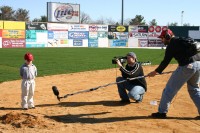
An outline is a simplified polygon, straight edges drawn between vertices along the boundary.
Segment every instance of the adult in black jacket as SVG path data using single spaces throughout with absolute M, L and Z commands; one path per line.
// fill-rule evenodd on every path
M 183 43 L 181 42 L 181 38 L 175 37 L 173 33 L 170 29 L 165 30 L 167 31 L 162 31 L 161 35 L 158 37 L 161 38 L 163 43 L 167 46 L 166 49 L 164 59 L 156 69 L 148 74 L 150 77 L 154 77 L 157 73 L 161 74 L 164 69 L 165 69 L 172 59 L 172 57 L 176 59 L 178 63 L 178 67 L 177 68 L 172 74 L 166 85 L 165 89 L 163 91 L 161 99 L 157 113 L 152 113 L 152 117 L 161 118 L 166 118 L 169 107 L 172 100 L 177 93 L 184 84 L 185 83 L 187 83 L 187 86 L 189 94 L 191 98 L 195 104 L 198 110 L 198 111 L 200 115 L 200 90 L 199 86 L 200 80 L 200 67 L 199 54 L 197 54 L 193 56 L 189 56 L 185 53 L 186 49 L 183 47 Z
M 139 79 L 129 80 L 128 81 L 118 84 L 117 84 L 119 95 L 121 99 L 120 103 L 130 103 L 130 102 L 129 98 L 135 100 L 137 103 L 142 102 L 144 93 L 146 92 L 147 88 L 147 86 L 145 78 L 137 78 Z M 124 80 L 128 78 L 132 78 L 142 76 L 144 76 L 143 69 L 140 63 L 137 62 L 136 54 L 132 52 L 129 52 L 126 57 L 127 57 L 127 63 L 125 67 L 125 69 L 119 60 L 117 59 L 116 61 L 118 65 L 120 68 L 121 74 L 122 72 L 122 77 L 117 77 L 116 80 L 118 82 Z M 129 91 L 128 95 L 127 92 L 127 91 Z

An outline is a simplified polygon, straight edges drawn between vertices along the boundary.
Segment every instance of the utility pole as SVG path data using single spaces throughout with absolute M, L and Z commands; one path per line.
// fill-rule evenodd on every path
M 121 25 L 123 25 L 124 21 L 123 23 L 124 17 L 124 0 L 122 0 L 122 10 L 121 14 L 122 12 L 121 17 Z
M 182 11 L 181 14 L 181 26 L 183 26 L 183 15 L 184 11 Z

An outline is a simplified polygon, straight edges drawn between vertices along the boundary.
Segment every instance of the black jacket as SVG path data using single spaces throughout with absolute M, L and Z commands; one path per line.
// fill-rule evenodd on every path
M 197 55 L 190 57 L 186 57 L 184 51 L 185 51 L 183 46 L 182 48 L 180 44 L 180 39 L 177 37 L 175 37 L 171 39 L 169 44 L 167 45 L 164 58 L 162 62 L 160 64 L 156 69 L 155 71 L 159 73 L 163 73 L 162 72 L 168 65 L 172 59 L 173 58 L 175 58 L 177 61 L 179 66 L 184 66 L 195 61 L 195 60 L 199 60 L 198 58 L 200 57 L 198 53 Z
M 144 76 L 143 67 L 142 69 L 141 63 L 140 65 L 137 61 L 133 66 L 129 66 L 128 63 L 125 67 L 124 69 L 124 67 L 120 67 L 120 70 L 122 74 L 122 77 L 127 78 L 133 78 L 141 76 Z M 138 79 L 127 81 L 130 82 L 135 85 L 139 85 L 145 88 L 145 91 L 147 91 L 147 84 L 145 78 L 140 78 Z

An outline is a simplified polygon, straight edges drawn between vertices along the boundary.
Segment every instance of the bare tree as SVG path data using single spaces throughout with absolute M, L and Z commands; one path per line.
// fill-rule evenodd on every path
M 93 23 L 98 24 L 106 24 L 106 20 L 102 17 L 100 17 L 100 18 L 94 21 Z
M 112 18 L 106 18 L 105 23 L 106 24 L 111 25 L 115 25 L 116 24 L 116 20 L 115 22 Z
M 83 24 L 89 24 L 91 21 L 91 19 L 89 15 L 83 12 L 81 12 L 80 17 L 80 23 Z
M 131 20 L 132 19 L 128 18 L 124 20 L 124 25 L 129 25 L 129 23 Z
M 29 11 L 28 11 L 25 9 L 20 8 L 15 12 L 14 16 L 15 20 L 20 21 L 29 21 Z

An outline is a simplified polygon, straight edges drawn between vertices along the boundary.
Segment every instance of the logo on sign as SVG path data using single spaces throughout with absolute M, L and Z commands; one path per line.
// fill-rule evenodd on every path
M 98 29 L 99 28 L 95 25 L 91 25 L 90 27 L 89 25 L 89 31 L 97 31 Z
M 3 41 L 3 46 L 6 47 L 12 44 L 11 43 L 9 40 L 5 40 L 7 41 Z
M 57 8 L 54 13 L 55 18 L 59 21 L 63 20 L 64 19 L 70 19 L 74 16 L 78 16 L 78 11 L 74 11 L 72 6 L 70 5 L 64 5 L 57 7 Z
M 116 29 L 118 30 L 116 31 L 122 32 L 126 30 L 126 27 L 122 26 L 118 26 Z
M 81 32 L 71 32 L 73 33 L 69 33 L 69 39 L 87 39 L 88 37 L 89 36 L 85 33 Z

